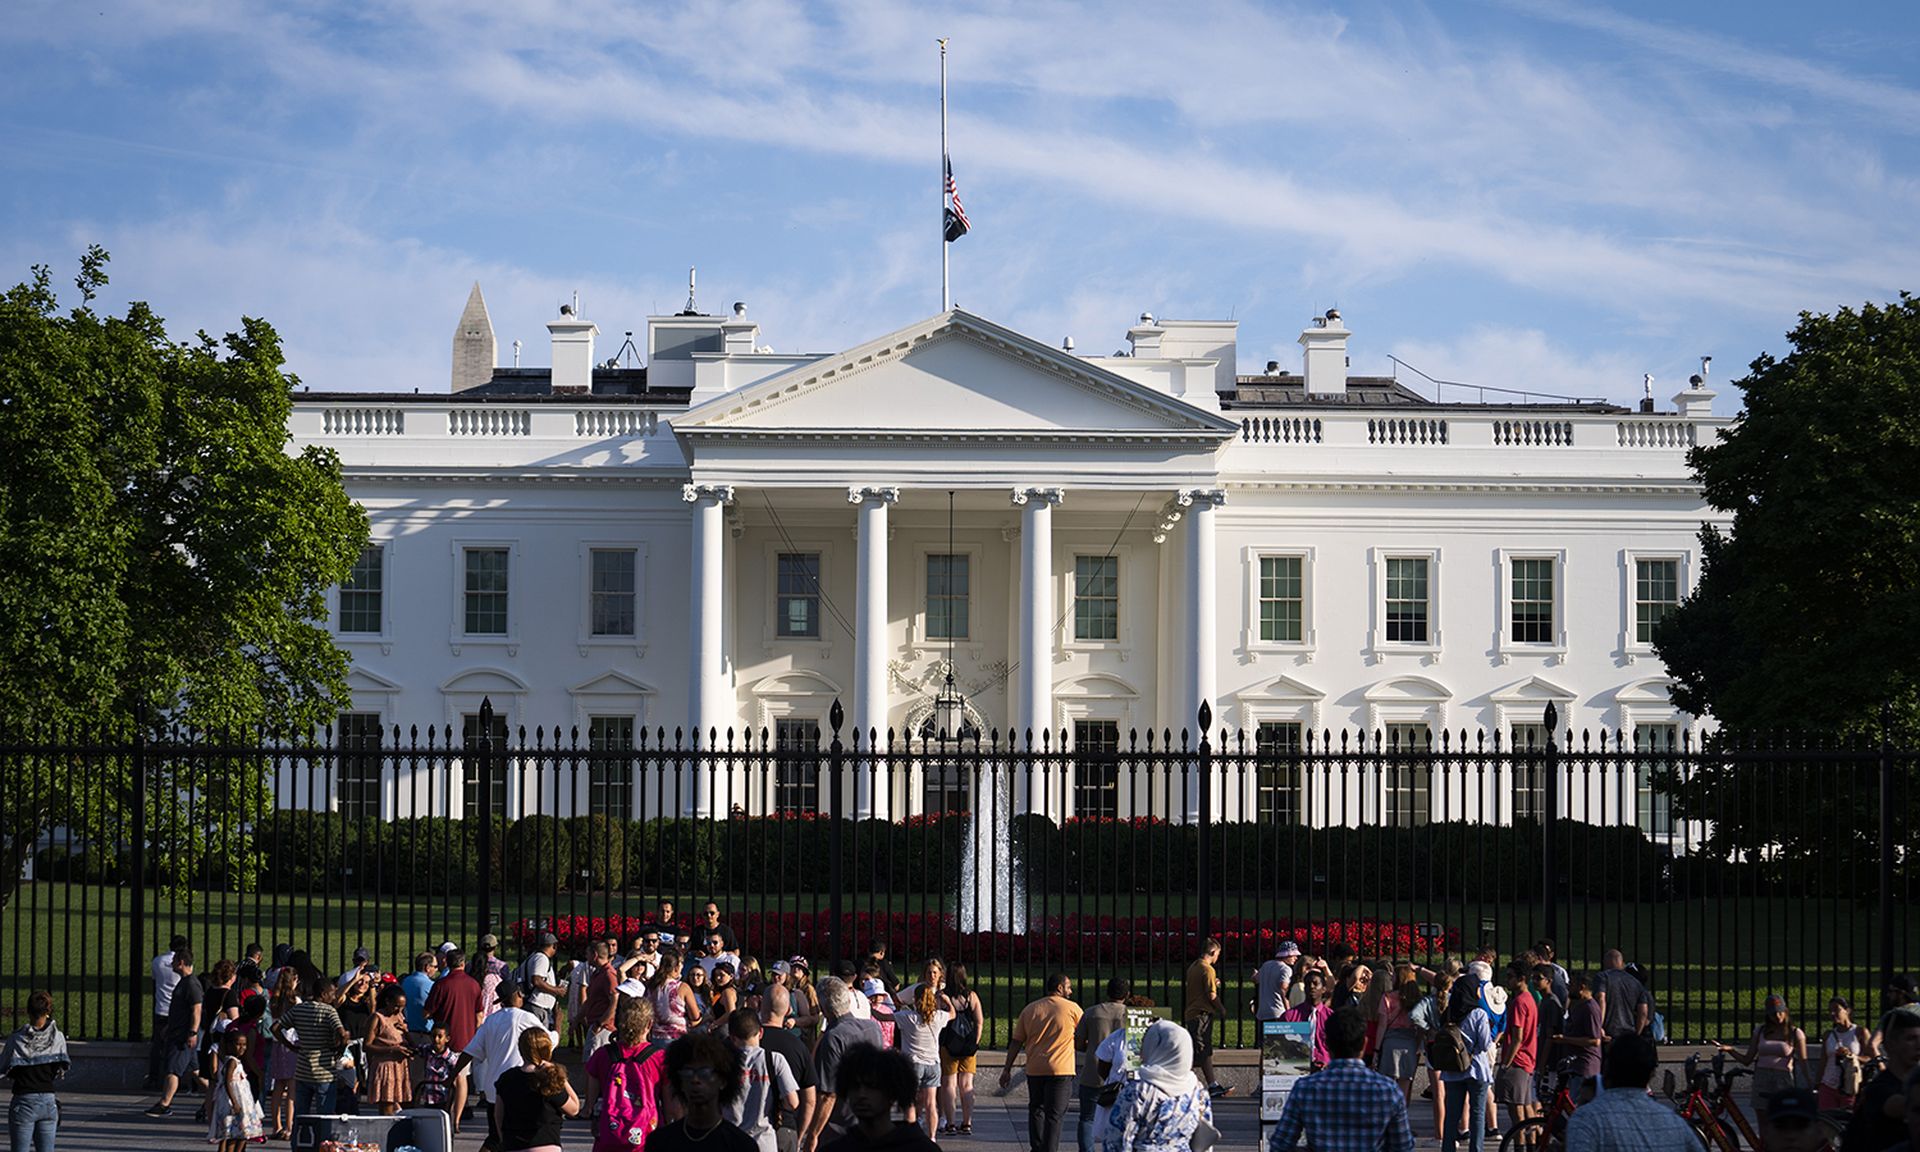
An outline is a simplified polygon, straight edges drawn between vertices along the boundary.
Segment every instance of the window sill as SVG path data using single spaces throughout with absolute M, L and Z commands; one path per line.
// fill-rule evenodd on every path
M 504 649 L 508 657 L 517 656 L 520 642 L 516 635 L 473 635 L 457 634 L 450 639 L 450 653 L 455 656 L 460 656 L 464 648 Z
M 1563 662 L 1569 650 L 1564 643 L 1550 644 L 1531 644 L 1504 642 L 1497 649 L 1498 664 L 1505 665 L 1510 664 L 1514 657 L 1546 657 L 1549 665 Z

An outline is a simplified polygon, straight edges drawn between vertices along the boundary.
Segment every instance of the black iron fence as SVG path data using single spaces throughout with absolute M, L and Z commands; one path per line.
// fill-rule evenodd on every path
M 1916 753 L 1868 743 L 1690 737 L 1654 726 L 1629 735 L 1558 732 L 1555 715 L 1504 736 L 1394 727 L 1369 735 L 1316 733 L 1287 722 L 1204 737 L 1085 724 L 1014 747 L 997 737 L 865 739 L 844 730 L 837 704 L 825 730 L 793 727 L 702 743 L 597 720 L 588 729 L 505 732 L 488 707 L 465 731 L 383 729 L 347 716 L 339 729 L 298 741 L 169 730 L 0 738 L 0 828 L 6 848 L 0 931 L 0 1012 L 18 1016 L 30 988 L 51 988 L 70 1035 L 139 1039 L 151 1025 L 150 960 L 175 933 L 188 937 L 203 961 L 289 940 L 339 969 L 363 945 L 383 968 L 404 971 L 421 948 L 496 931 L 511 959 L 538 931 L 553 930 L 571 955 L 595 937 L 636 935 L 670 899 L 682 933 L 707 900 L 762 962 L 803 953 L 823 972 L 883 941 L 903 972 L 932 955 L 967 964 L 988 1005 L 990 1044 L 1051 971 L 1066 971 L 1088 998 L 1112 975 L 1179 1012 L 1183 971 L 1207 936 L 1223 942 L 1224 1043 L 1251 1044 L 1252 971 L 1285 938 L 1318 955 L 1344 944 L 1368 962 L 1432 965 L 1491 944 L 1505 957 L 1548 937 L 1569 969 L 1591 969 L 1614 946 L 1642 965 L 1673 1038 L 1744 1037 L 1775 990 L 1804 1018 L 1818 1018 L 1835 994 L 1873 1005 L 1889 971 L 1916 955 Z

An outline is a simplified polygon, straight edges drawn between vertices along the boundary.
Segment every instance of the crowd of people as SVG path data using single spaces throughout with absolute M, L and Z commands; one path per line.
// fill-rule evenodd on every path
M 403 974 L 384 970 L 365 947 L 336 975 L 289 943 L 200 966 L 184 936 L 153 961 L 156 1017 L 149 1069 L 155 1119 L 190 1101 L 221 1152 L 292 1135 L 296 1116 L 440 1108 L 455 1133 L 481 1113 L 493 1152 L 557 1149 L 566 1119 L 586 1115 L 596 1151 L 686 1152 L 711 1140 L 728 1152 L 920 1152 L 973 1131 L 977 1060 L 987 1020 L 965 966 L 925 957 L 903 982 L 881 941 L 817 979 L 804 955 L 764 961 L 747 951 L 711 901 L 686 925 L 667 901 L 641 933 L 590 942 L 579 957 L 563 958 L 553 933 L 537 933 L 514 964 L 489 933 L 469 952 L 452 940 L 414 955 Z M 1644 975 L 1611 950 L 1595 973 L 1567 972 L 1545 939 L 1503 963 L 1493 949 L 1431 969 L 1407 961 L 1372 964 L 1339 947 L 1313 958 L 1289 941 L 1253 973 L 1253 1019 L 1310 1022 L 1310 1072 L 1294 1085 L 1270 1140 L 1272 1152 L 1297 1147 L 1410 1149 L 1415 1092 L 1429 1098 L 1444 1151 L 1480 1150 L 1501 1125 L 1524 1126 L 1561 1087 L 1579 1104 L 1564 1128 L 1569 1149 L 1693 1147 L 1683 1119 L 1648 1093 L 1663 1028 Z M 1129 1009 L 1153 1007 L 1119 977 L 1105 982 L 1103 1000 L 1083 1010 L 1069 976 L 1056 972 L 1015 1020 L 997 1081 L 1004 1092 L 1024 1069 L 1031 1152 L 1056 1152 L 1077 1086 L 1079 1152 L 1202 1152 L 1219 1138 L 1212 1107 L 1229 1092 L 1212 1065 L 1212 1041 L 1227 1017 L 1214 940 L 1185 971 L 1180 1017 L 1129 1030 Z M 1750 1108 L 1772 1152 L 1825 1147 L 1794 1135 L 1819 1132 L 1818 1116 L 1849 1115 L 1842 1152 L 1911 1152 L 1920 1124 L 1920 1008 L 1905 977 L 1886 990 L 1892 1009 L 1871 1027 L 1835 996 L 1824 1033 L 1812 1041 L 1774 996 L 1746 1045 L 1720 1045 L 1724 1058 L 1752 1069 Z M 0 1061 L 15 1090 L 9 1116 L 13 1152 L 52 1152 L 59 1117 L 53 1090 L 70 1063 L 48 993 L 35 992 Z M 583 1092 L 558 1057 L 577 1051 Z

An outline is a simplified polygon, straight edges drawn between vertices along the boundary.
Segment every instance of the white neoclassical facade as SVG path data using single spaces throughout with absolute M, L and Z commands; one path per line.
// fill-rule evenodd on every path
M 298 395 L 292 439 L 337 450 L 374 542 L 333 607 L 338 642 L 354 655 L 352 727 L 471 724 L 484 697 L 514 726 L 561 726 L 616 746 L 643 731 L 812 731 L 838 699 L 858 732 L 923 732 L 949 664 L 982 732 L 1049 729 L 1077 745 L 1125 745 L 1130 733 L 1191 728 L 1199 704 L 1266 745 L 1295 747 L 1312 732 L 1528 731 L 1551 701 L 1567 725 L 1668 742 L 1696 722 L 1672 708 L 1649 628 L 1693 582 L 1704 506 L 1684 454 L 1723 425 L 1698 377 L 1663 412 L 1591 402 L 1439 403 L 1389 379 L 1349 377 L 1345 323 L 1333 312 L 1303 330 L 1303 372 L 1238 373 L 1233 323 L 1140 320 L 1121 354 L 1084 357 L 956 309 L 834 354 L 773 354 L 744 310 L 649 318 L 643 367 L 602 364 L 593 323 L 566 310 L 551 323 L 552 369 L 500 369 L 477 285 L 454 337 L 454 389 Z M 859 812 L 897 816 L 950 802 L 923 780 L 860 789 Z M 1438 812 L 1438 799 L 1356 798 L 1352 819 Z M 1118 787 L 1110 797 L 1076 788 L 1059 803 L 1125 813 L 1144 804 Z M 1568 805 L 1594 816 L 1631 819 L 1631 792 Z

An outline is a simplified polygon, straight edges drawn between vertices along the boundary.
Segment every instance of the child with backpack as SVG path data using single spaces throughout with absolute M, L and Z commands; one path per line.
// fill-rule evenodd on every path
M 614 1041 L 602 1046 L 587 1060 L 586 1069 L 591 1082 L 599 1087 L 600 1094 L 594 1106 L 597 1113 L 592 1152 L 628 1152 L 643 1145 L 660 1122 L 658 1093 L 664 1069 L 666 1044 L 648 1042 L 654 1023 L 653 1005 L 643 997 L 622 1004 L 617 1015 Z

